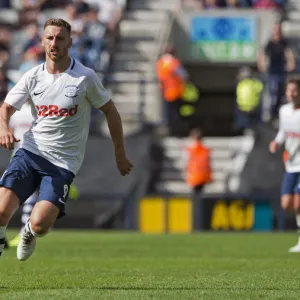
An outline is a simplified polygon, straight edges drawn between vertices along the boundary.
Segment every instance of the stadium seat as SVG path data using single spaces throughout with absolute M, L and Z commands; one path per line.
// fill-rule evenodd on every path
M 13 9 L 1 9 L 0 12 L 0 23 L 3 24 L 13 25 L 17 25 L 19 21 L 19 16 L 17 11 Z

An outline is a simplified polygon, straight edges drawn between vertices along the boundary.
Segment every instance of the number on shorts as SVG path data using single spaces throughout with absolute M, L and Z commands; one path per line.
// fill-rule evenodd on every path
M 63 196 L 65 200 L 68 193 L 69 188 L 67 184 L 65 184 L 64 187 L 64 195 Z

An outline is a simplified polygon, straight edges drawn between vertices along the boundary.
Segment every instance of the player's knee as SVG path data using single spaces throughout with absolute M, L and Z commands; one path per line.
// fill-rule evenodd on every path
M 5 226 L 7 225 L 9 221 L 11 216 L 9 212 L 0 207 L 0 226 Z
M 30 218 L 30 222 L 32 231 L 38 236 L 42 236 L 47 234 L 49 230 L 49 228 L 45 222 L 43 222 L 43 220 L 39 218 Z
M 291 197 L 284 196 L 282 199 L 281 204 L 282 209 L 288 212 L 293 212 L 294 208 L 293 206 L 293 202 Z
M 300 214 L 300 202 L 298 197 L 294 203 L 294 210 L 296 214 Z

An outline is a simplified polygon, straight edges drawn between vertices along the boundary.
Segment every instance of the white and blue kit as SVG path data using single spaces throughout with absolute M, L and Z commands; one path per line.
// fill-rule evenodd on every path
M 16 111 L 11 118 L 9 123 L 9 127 L 14 129 L 14 136 L 22 141 L 24 135 L 30 128 L 32 126 L 33 118 L 31 111 L 31 105 L 26 102 L 22 107 L 21 111 Z M 36 190 L 25 202 L 22 207 L 22 212 L 21 221 L 24 226 L 29 218 L 38 196 L 38 190 Z M 14 145 L 13 156 L 20 147 L 21 142 L 16 142 Z
M 279 144 L 285 144 L 285 149 L 288 154 L 288 159 L 285 163 L 286 172 L 283 180 L 282 187 L 281 191 L 282 195 L 288 194 L 290 195 L 295 194 L 300 194 L 300 109 L 294 109 L 292 102 L 284 105 L 280 108 L 279 115 L 279 130 L 275 140 Z
M 70 66 L 65 72 L 58 74 L 49 74 L 46 68 L 46 64 L 42 64 L 25 73 L 18 83 L 11 89 L 4 101 L 19 111 L 29 98 L 33 119 L 32 126 L 24 135 L 20 148 L 15 154 L 0 181 L 0 185 L 12 189 L 20 199 L 21 204 L 40 186 L 40 190 L 37 201 L 44 200 L 50 201 L 60 209 L 60 216 L 65 215 L 65 202 L 67 198 L 70 186 L 83 161 L 86 143 L 88 136 L 91 112 L 92 106 L 99 108 L 109 101 L 110 97 L 104 88 L 95 72 L 71 58 Z

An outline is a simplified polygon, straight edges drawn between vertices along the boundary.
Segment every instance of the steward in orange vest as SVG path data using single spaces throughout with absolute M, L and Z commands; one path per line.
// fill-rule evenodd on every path
M 168 127 L 170 136 L 171 135 L 177 136 L 180 135 L 182 124 L 182 119 L 180 113 L 180 108 L 182 104 L 185 91 L 185 84 L 188 76 L 180 61 L 175 57 L 173 47 L 168 46 L 164 52 L 164 53 L 159 59 L 156 64 L 156 72 L 157 76 L 161 89 L 163 99 L 164 109 L 164 120 Z
M 157 70 L 157 75 L 160 85 L 162 89 L 162 93 L 165 101 L 172 102 L 182 98 L 185 88 L 185 83 L 184 76 L 181 72 L 181 65 L 180 61 L 171 54 L 164 54 L 157 62 L 156 68 Z
M 188 154 L 189 152 L 189 157 L 186 170 L 186 181 L 188 185 L 194 188 L 201 186 L 202 188 L 206 184 L 212 182 L 212 174 L 210 160 L 210 150 L 201 143 L 201 134 L 200 130 L 193 130 L 192 135 L 194 142 L 191 146 L 187 148 Z

